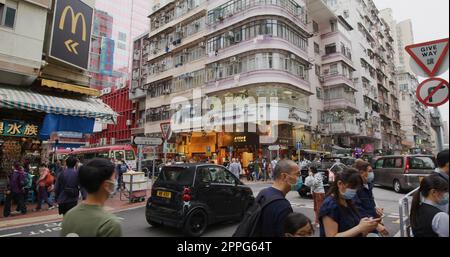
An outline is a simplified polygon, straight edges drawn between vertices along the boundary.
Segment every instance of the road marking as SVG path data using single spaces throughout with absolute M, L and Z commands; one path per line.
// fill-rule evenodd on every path
M 21 235 L 22 233 L 23 232 L 19 232 L 15 233 L 8 234 L 2 235 L 0 235 L 0 237 L 8 237 L 17 235 Z

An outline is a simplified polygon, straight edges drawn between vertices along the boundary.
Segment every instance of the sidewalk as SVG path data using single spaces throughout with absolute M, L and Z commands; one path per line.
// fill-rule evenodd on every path
M 36 207 L 37 203 L 27 203 L 27 214 L 23 215 L 19 213 L 20 214 L 11 214 L 8 218 L 3 217 L 3 213 L 4 205 L 0 205 L 0 229 L 8 228 L 32 224 L 44 222 L 63 220 L 62 219 L 63 216 L 58 214 L 58 207 L 52 210 L 48 210 L 48 204 L 42 204 L 42 210 L 37 212 L 31 211 Z M 105 204 L 105 209 L 110 212 L 116 212 L 136 207 L 145 206 L 146 202 L 147 201 L 132 203 L 130 203 L 127 197 L 122 194 L 122 201 L 120 198 L 120 193 L 117 193 L 114 197 L 109 199 Z M 147 190 L 147 195 L 144 200 L 147 200 L 150 195 L 151 190 Z M 14 212 L 16 210 L 16 206 L 14 203 L 11 208 L 11 212 Z

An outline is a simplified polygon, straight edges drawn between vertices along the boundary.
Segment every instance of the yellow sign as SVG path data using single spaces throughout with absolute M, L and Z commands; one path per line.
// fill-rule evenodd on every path
M 71 15 L 71 26 L 72 24 L 71 30 L 72 34 L 76 34 L 76 29 L 78 22 L 79 18 L 81 18 L 82 24 L 82 40 L 86 42 L 86 21 L 84 16 L 82 13 L 78 13 L 75 15 L 73 8 L 69 5 L 64 8 L 59 24 L 59 28 L 60 30 L 64 30 L 64 26 L 66 17 L 68 12 L 70 11 Z
M 238 136 L 234 137 L 234 142 L 237 143 L 243 143 L 247 141 L 246 138 L 246 136 Z

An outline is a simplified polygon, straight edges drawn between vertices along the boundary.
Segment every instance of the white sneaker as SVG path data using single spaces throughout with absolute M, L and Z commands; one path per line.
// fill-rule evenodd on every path
M 52 210 L 56 208 L 55 206 L 52 206 L 48 208 L 48 210 Z

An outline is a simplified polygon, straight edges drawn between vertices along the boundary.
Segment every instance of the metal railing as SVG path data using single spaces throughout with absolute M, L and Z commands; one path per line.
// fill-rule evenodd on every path
M 415 193 L 415 192 L 419 190 L 419 186 L 417 188 L 407 194 L 402 198 L 399 201 L 399 208 L 400 228 L 400 237 L 413 237 L 412 230 L 411 232 L 410 215 L 410 206 L 409 199 L 407 199 Z

